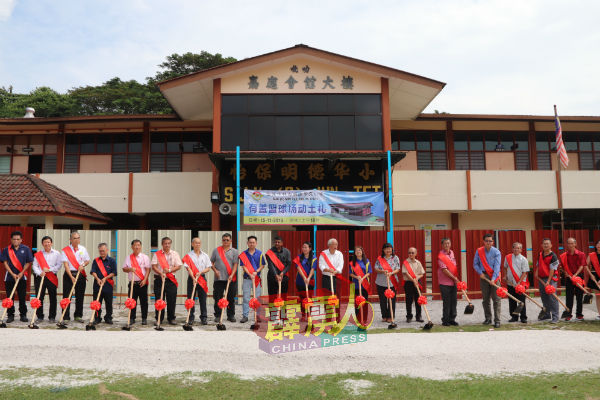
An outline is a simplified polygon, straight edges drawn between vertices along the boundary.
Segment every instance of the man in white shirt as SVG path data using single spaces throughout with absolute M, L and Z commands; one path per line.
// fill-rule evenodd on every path
M 514 242 L 512 248 L 513 252 L 505 257 L 504 266 L 504 270 L 502 276 L 503 283 L 507 285 L 508 291 L 511 295 L 523 302 L 523 308 L 520 315 L 521 321 L 523 323 L 527 323 L 527 317 L 525 303 L 525 295 L 516 293 L 515 287 L 520 284 L 526 285 L 528 273 L 529 273 L 530 269 L 528 260 L 521 254 L 522 250 L 522 244 L 518 242 Z M 509 297 L 509 310 L 511 317 L 510 322 L 517 322 L 519 318 L 512 314 L 518 303 Z
M 337 239 L 332 238 L 327 241 L 328 250 L 322 251 L 319 257 L 319 267 L 322 272 L 323 277 L 322 280 L 322 288 L 330 292 L 332 286 L 331 281 L 333 279 L 333 289 L 336 294 L 338 292 L 336 275 L 342 273 L 344 264 L 343 254 L 337 250 L 338 244 Z
M 212 265 L 209 255 L 201 250 L 201 240 L 195 237 L 191 242 L 193 250 L 188 253 L 182 260 L 183 264 L 187 271 L 189 276 L 187 282 L 187 295 L 189 299 L 193 299 L 198 295 L 200 306 L 200 319 L 202 325 L 207 325 L 207 311 L 206 302 L 208 289 L 205 274 L 211 270 Z M 194 320 L 195 306 L 190 309 L 189 323 L 192 324 Z M 199 278 L 194 292 L 194 277 Z
M 132 297 L 136 302 L 136 308 L 131 309 L 130 325 L 135 323 L 138 299 L 139 301 L 142 317 L 142 325 L 147 325 L 148 303 L 148 280 L 151 269 L 150 259 L 147 255 L 142 253 L 142 242 L 138 239 L 134 239 L 131 243 L 132 253 L 126 258 L 122 268 L 124 272 L 128 272 L 129 285 L 133 285 Z M 131 292 L 131 286 L 128 286 L 128 293 Z
M 40 293 L 39 299 L 43 304 L 36 311 L 38 321 L 42 321 L 44 318 L 43 303 L 47 290 L 50 302 L 48 322 L 55 322 L 57 307 L 57 294 L 58 280 L 57 275 L 62 265 L 62 260 L 60 252 L 52 248 L 53 240 L 48 236 L 44 236 L 42 239 L 43 250 L 39 251 L 35 254 L 32 267 L 34 274 L 35 293 L 38 293 L 42 279 L 44 278 L 43 286 Z
M 161 241 L 162 248 L 154 253 L 151 263 L 155 277 L 154 284 L 155 298 L 160 299 L 162 288 L 162 280 L 164 277 L 165 286 L 164 291 L 164 295 L 167 305 L 167 317 L 169 325 L 176 325 L 175 318 L 176 300 L 178 284 L 177 280 L 174 274 L 182 267 L 182 261 L 179 255 L 176 251 L 171 249 L 172 241 L 169 237 L 163 237 Z M 155 311 L 155 318 L 158 325 L 158 318 L 159 312 Z M 165 313 L 161 311 L 161 324 L 164 319 Z
M 65 268 L 65 272 L 63 275 L 63 298 L 67 298 L 74 284 L 75 288 L 76 303 L 74 315 L 74 321 L 83 322 L 83 307 L 86 285 L 87 275 L 84 268 L 90 263 L 90 258 L 86 248 L 80 245 L 80 236 L 79 232 L 75 231 L 70 234 L 70 245 L 62 249 L 61 260 Z M 70 320 L 70 305 L 66 308 L 64 320 Z M 79 268 L 83 269 L 82 270 L 76 282 L 75 277 Z

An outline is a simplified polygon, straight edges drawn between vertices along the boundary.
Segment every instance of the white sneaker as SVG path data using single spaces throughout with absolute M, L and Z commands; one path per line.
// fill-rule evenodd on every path
M 595 319 L 600 320 L 600 314 L 595 317 L 597 318 Z

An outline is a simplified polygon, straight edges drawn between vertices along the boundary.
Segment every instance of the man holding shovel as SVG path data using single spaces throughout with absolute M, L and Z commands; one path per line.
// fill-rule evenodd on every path
M 451 249 L 451 240 L 448 238 L 443 238 L 441 241 L 442 248 L 438 254 L 438 281 L 443 304 L 442 326 L 459 325 L 456 321 L 457 311 L 457 296 L 458 270 L 454 253 Z
M 493 246 L 494 242 L 493 235 L 488 233 L 483 236 L 484 246 L 477 249 L 474 259 L 474 269 L 479 274 L 483 300 L 482 303 L 484 309 L 485 319 L 483 324 L 487 325 L 491 324 L 492 315 L 490 305 L 490 298 L 492 299 L 494 307 L 494 328 L 500 327 L 501 304 L 500 299 L 496 292 L 496 288 L 484 278 L 488 279 L 492 282 L 496 283 L 500 276 L 501 254 L 499 250 Z
M 98 298 L 98 292 L 102 289 L 98 301 L 102 304 L 103 300 L 106 308 L 106 313 L 104 319 L 107 324 L 113 324 L 112 316 L 113 312 L 112 302 L 113 298 L 114 278 L 117 273 L 117 265 L 115 259 L 108 256 L 108 247 L 106 243 L 99 243 L 98 248 L 99 256 L 92 262 L 91 273 L 95 280 L 93 287 L 93 297 L 94 299 Z M 97 312 L 94 322 L 96 324 L 100 324 L 102 311 L 100 308 Z
M 50 303 L 49 312 L 49 322 L 55 322 L 57 307 L 57 295 L 58 281 L 57 274 L 62 265 L 60 252 L 52 248 L 53 240 L 48 236 L 44 236 L 41 241 L 43 248 L 35 254 L 32 268 L 35 275 L 34 280 L 36 294 L 39 290 L 41 285 L 43 285 L 39 298 L 42 303 L 42 306 L 37 309 L 36 314 L 39 321 L 44 320 L 43 308 L 43 302 L 47 290 Z
M 526 293 L 519 294 L 515 289 L 519 284 L 528 287 L 527 276 L 530 270 L 528 260 L 521 254 L 522 250 L 522 244 L 518 242 L 514 242 L 512 248 L 513 252 L 505 257 L 504 268 L 504 272 L 502 281 L 507 285 L 508 292 L 523 303 L 523 306 L 520 314 L 521 322 L 523 323 L 527 323 L 525 300 Z M 509 311 L 511 315 L 509 322 L 517 322 L 520 316 L 512 314 L 517 306 L 517 302 L 510 298 L 509 299 Z
M 7 295 L 11 294 L 16 283 L 17 287 L 16 290 L 19 300 L 19 305 L 20 321 L 27 322 L 26 290 L 28 282 L 26 273 L 33 261 L 33 255 L 30 248 L 22 244 L 22 232 L 16 231 L 11 233 L 11 245 L 3 249 L 0 258 L 4 265 L 6 271 L 5 278 L 5 288 Z M 13 305 L 8 311 L 7 323 L 14 321 L 15 309 Z
M 187 294 L 189 299 L 193 299 L 198 295 L 200 308 L 200 320 L 202 325 L 207 325 L 207 311 L 206 302 L 208 291 L 207 283 L 204 275 L 211 270 L 212 265 L 209 256 L 201 250 L 202 244 L 200 238 L 197 237 L 192 240 L 192 251 L 185 255 L 182 261 L 188 273 L 187 288 Z M 195 318 L 195 305 L 189 311 L 189 317 L 188 321 L 191 326 Z M 196 285 L 194 285 L 194 278 L 196 278 Z
M 214 312 L 215 317 L 214 321 L 219 323 L 222 309 L 218 306 L 219 300 L 224 297 L 224 293 L 227 286 L 228 280 L 230 283 L 227 292 L 227 299 L 228 303 L 227 310 L 227 320 L 230 322 L 236 322 L 235 315 L 235 298 L 237 295 L 237 282 L 238 260 L 239 254 L 238 250 L 232 247 L 232 236 L 228 233 L 222 234 L 222 245 L 213 250 L 210 259 L 212 263 L 212 269 L 215 274 L 213 286 Z
M 129 285 L 128 292 L 132 293 L 132 297 L 140 306 L 142 321 L 142 325 L 147 325 L 148 303 L 148 281 L 151 268 L 150 258 L 145 254 L 142 253 L 142 242 L 138 239 L 134 239 L 131 243 L 132 253 L 126 258 L 122 270 L 128 274 Z M 130 324 L 135 324 L 136 314 L 137 303 L 136 307 L 131 310 Z
M 552 250 L 552 244 L 550 239 L 544 238 L 542 244 L 542 250 L 538 256 L 537 264 L 537 268 L 535 271 L 535 280 L 538 284 L 543 305 L 547 311 L 544 313 L 540 313 L 539 320 L 551 319 L 551 323 L 557 323 L 559 319 L 558 310 L 559 312 L 558 301 L 551 293 L 545 291 L 546 286 L 552 286 L 556 288 L 558 279 L 556 276 L 556 272 L 559 266 L 559 261 L 557 256 Z
M 175 318 L 176 300 L 177 294 L 178 282 L 174 274 L 182 267 L 182 261 L 180 255 L 175 251 L 171 249 L 172 241 L 169 237 L 164 237 L 161 241 L 162 249 L 158 250 L 153 256 L 152 261 L 152 268 L 155 275 L 154 288 L 156 299 L 161 299 L 163 281 L 164 279 L 164 296 L 166 297 L 167 313 L 167 317 L 169 325 L 176 325 Z M 159 313 L 161 324 L 164 318 L 164 313 L 160 313 L 156 310 L 156 320 L 158 325 Z
M 576 316 L 577 320 L 583 320 L 583 299 L 584 291 L 573 283 L 572 278 L 577 277 L 584 278 L 584 270 L 587 264 L 587 259 L 585 254 L 576 248 L 577 244 L 575 237 L 569 237 L 566 243 L 566 251 L 560 255 L 561 264 L 566 276 L 565 289 L 566 287 L 566 304 L 570 311 L 565 310 L 561 316 L 567 321 L 571 320 L 573 316 L 572 313 L 574 300 L 574 296 L 576 300 Z
M 83 305 L 85 294 L 87 275 L 84 268 L 90 263 L 90 258 L 86 248 L 80 245 L 80 236 L 79 232 L 75 231 L 70 234 L 70 245 L 62 249 L 62 261 L 66 271 L 63 275 L 63 299 L 68 297 L 74 285 L 75 286 L 74 293 L 75 291 L 76 302 L 74 316 L 74 321 L 83 322 Z M 64 320 L 70 320 L 70 304 L 64 312 Z M 82 269 L 77 279 L 76 278 L 79 269 Z

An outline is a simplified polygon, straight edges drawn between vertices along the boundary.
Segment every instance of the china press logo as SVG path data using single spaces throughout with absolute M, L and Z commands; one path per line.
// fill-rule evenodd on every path
M 312 297 L 290 297 L 286 299 L 273 296 L 261 298 L 261 307 L 255 309 L 257 313 L 255 331 L 259 337 L 259 348 L 267 353 L 275 354 L 365 342 L 367 338 L 367 330 L 373 322 L 373 305 L 361 296 L 354 298 L 354 285 L 351 285 L 349 296 L 340 298 L 334 295 L 330 295 L 319 289 L 316 295 L 311 291 Z

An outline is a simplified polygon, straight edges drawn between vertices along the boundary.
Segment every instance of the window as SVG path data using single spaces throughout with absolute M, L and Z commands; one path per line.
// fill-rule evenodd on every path
M 485 144 L 485 150 L 488 152 L 514 152 L 514 166 L 516 170 L 531 170 L 530 166 L 528 146 L 528 133 L 522 132 L 488 132 L 484 134 Z
M 554 133 L 540 132 L 536 132 L 536 142 L 537 164 L 537 170 L 552 170 L 551 155 L 556 151 L 554 137 Z
M 579 166 L 581 170 L 600 170 L 600 135 L 596 133 L 581 133 L 579 136 Z
M 128 135 L 113 135 L 112 150 L 111 171 L 114 173 L 123 172 L 142 172 L 142 134 L 130 134 Z M 106 144 L 104 141 L 97 144 L 99 148 L 106 149 L 110 148 L 110 143 Z
M 448 170 L 446 151 L 445 131 L 436 132 L 418 131 L 396 131 L 392 133 L 394 150 L 409 151 L 417 151 L 417 169 L 422 170 Z
M 579 166 L 579 170 L 600 170 L 600 134 L 593 132 L 563 132 L 563 140 L 567 153 L 573 153 L 578 154 Z M 556 157 L 556 153 L 555 132 L 538 132 L 536 135 L 536 148 L 538 160 L 538 169 L 550 170 L 552 157 Z M 574 162 L 571 158 L 570 162 Z
M 456 132 L 454 136 L 455 158 L 455 169 L 460 170 L 485 170 L 485 159 L 483 134 L 476 132 Z
M 196 132 L 168 132 L 151 133 L 150 172 L 180 172 L 182 169 L 182 154 L 187 153 L 202 153 L 207 152 L 212 146 L 212 138 L 210 134 L 203 134 Z
M 67 135 L 65 139 L 65 148 L 64 173 L 75 173 L 79 172 L 80 160 L 80 155 L 97 154 L 105 154 L 112 155 L 111 160 L 111 172 L 142 172 L 142 134 L 123 134 L 100 134 L 78 135 Z M 46 168 L 56 168 L 56 156 L 52 157 L 45 156 L 42 164 L 45 173 Z M 51 145 L 55 148 L 55 144 Z
M 0 173 L 5 174 L 9 174 L 11 171 L 11 156 L 0 156 Z
M 379 94 L 322 94 L 266 95 L 222 95 L 222 149 L 231 151 L 238 145 L 244 150 L 382 150 L 381 98 Z

